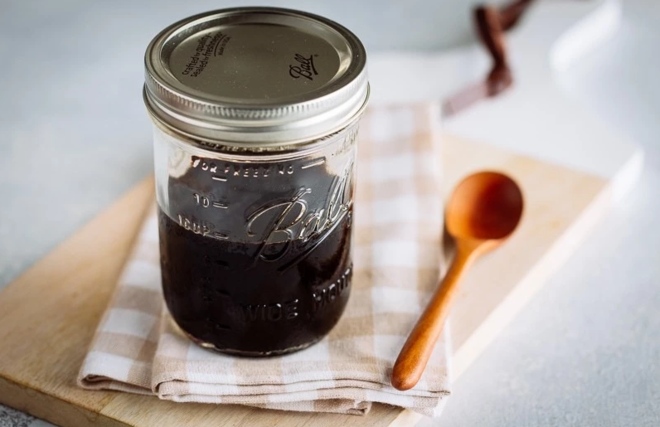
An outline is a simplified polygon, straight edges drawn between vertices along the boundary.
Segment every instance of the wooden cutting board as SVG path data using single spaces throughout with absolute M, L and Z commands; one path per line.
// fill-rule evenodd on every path
M 153 183 L 149 178 L 137 186 L 0 293 L 0 402 L 66 427 L 107 426 L 169 427 L 308 425 L 378 426 L 411 425 L 421 416 L 379 403 L 365 417 L 327 414 L 289 413 L 234 406 L 171 403 L 151 397 L 114 392 L 85 391 L 76 387 L 75 380 L 86 350 L 127 256 L 146 208 L 152 200 Z M 544 281 L 575 249 L 580 240 L 611 204 L 615 179 L 608 180 L 510 153 L 497 148 L 444 137 L 444 164 L 446 191 L 450 190 L 461 177 L 473 171 L 487 168 L 508 172 L 521 184 L 526 198 L 526 211 L 520 228 L 511 240 L 499 249 L 478 262 L 462 286 L 451 320 L 454 350 L 453 375 L 459 377 L 542 285 Z

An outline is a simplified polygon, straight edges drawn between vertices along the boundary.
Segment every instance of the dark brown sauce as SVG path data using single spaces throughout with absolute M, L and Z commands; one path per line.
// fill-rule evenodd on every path
M 168 189 L 169 203 L 182 213 L 172 218 L 159 209 L 159 226 L 163 289 L 168 309 L 178 325 L 195 340 L 212 346 L 221 351 L 256 356 L 282 353 L 302 348 L 317 341 L 329 332 L 340 318 L 349 297 L 352 268 L 350 255 L 352 211 L 351 205 L 328 227 L 310 238 L 275 243 L 243 242 L 217 236 L 213 231 L 222 223 L 245 227 L 250 215 L 263 200 L 287 200 L 303 182 L 317 190 L 309 193 L 309 207 L 323 204 L 337 177 L 328 174 L 323 167 L 316 170 L 270 180 L 252 181 L 237 179 L 212 187 L 220 190 L 205 189 L 211 199 L 224 201 L 231 205 L 226 211 L 200 207 L 197 192 L 200 186 L 196 181 L 205 182 L 200 172 L 192 169 L 179 179 L 170 179 Z M 256 204 L 250 200 L 250 193 L 258 194 L 260 201 Z M 255 220 L 255 229 L 268 228 Z M 346 195 L 350 201 L 352 188 L 349 184 Z

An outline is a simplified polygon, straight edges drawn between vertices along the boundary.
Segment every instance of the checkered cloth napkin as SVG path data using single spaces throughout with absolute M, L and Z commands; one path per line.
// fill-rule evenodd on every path
M 173 324 L 162 302 L 156 215 L 152 213 L 147 219 L 92 343 L 79 375 L 78 384 L 87 389 L 107 389 L 154 395 L 172 401 L 238 404 L 284 410 L 366 414 L 373 402 L 383 402 L 433 416 L 439 415 L 449 390 L 449 345 L 446 332 L 439 342 L 419 384 L 412 390 L 401 392 L 389 385 L 392 366 L 407 336 L 438 282 L 441 245 L 442 211 L 439 183 L 437 130 L 438 108 L 430 104 L 372 108 L 361 121 L 355 215 L 354 272 L 350 301 L 341 320 L 326 338 L 307 349 L 285 356 L 258 359 L 231 357 L 201 348 L 184 337 Z

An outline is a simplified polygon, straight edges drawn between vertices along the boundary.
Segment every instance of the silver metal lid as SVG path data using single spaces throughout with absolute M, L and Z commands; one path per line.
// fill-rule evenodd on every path
M 295 144 L 322 137 L 340 129 L 358 117 L 366 104 L 369 91 L 367 78 L 365 49 L 355 35 L 337 23 L 309 13 L 277 8 L 257 7 L 226 9 L 204 13 L 178 22 L 165 29 L 152 40 L 145 54 L 146 80 L 144 93 L 145 101 L 153 117 L 164 125 L 193 138 L 230 145 L 260 147 Z

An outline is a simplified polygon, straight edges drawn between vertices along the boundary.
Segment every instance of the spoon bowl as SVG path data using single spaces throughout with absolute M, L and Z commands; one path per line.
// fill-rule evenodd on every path
M 523 208 L 523 196 L 519 187 L 513 179 L 501 173 L 487 171 L 472 174 L 458 184 L 446 208 L 446 224 L 449 234 L 456 239 L 500 240 L 510 235 L 516 228 L 522 216 Z
M 405 343 L 393 367 L 391 383 L 398 390 L 407 390 L 414 387 L 421 377 L 443 328 L 461 278 L 466 270 L 479 255 L 498 246 L 512 234 L 521 220 L 524 205 L 522 192 L 514 180 L 502 173 L 486 171 L 473 174 L 461 181 L 454 191 L 447 206 L 445 217 L 447 231 L 456 241 L 456 255 L 447 273 Z

